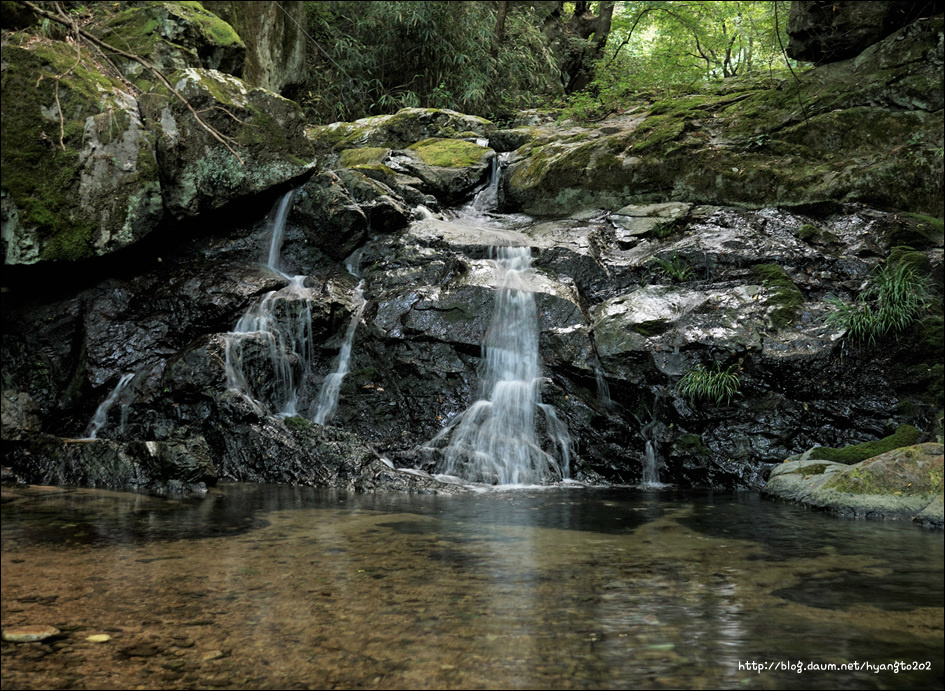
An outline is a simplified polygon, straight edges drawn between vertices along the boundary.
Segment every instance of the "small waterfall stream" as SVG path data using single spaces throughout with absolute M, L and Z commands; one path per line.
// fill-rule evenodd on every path
M 249 308 L 226 336 L 226 361 L 227 387 L 243 394 L 262 412 L 272 411 L 281 416 L 297 415 L 300 382 L 310 366 L 313 351 L 312 334 L 311 293 L 304 283 L 305 276 L 293 276 L 283 288 L 267 293 L 262 300 Z M 269 216 L 270 242 L 266 266 L 278 273 L 285 227 L 295 191 L 291 190 L 278 200 Z M 243 363 L 252 356 L 257 360 L 262 352 L 270 367 L 269 372 L 246 373 Z
M 121 419 L 119 427 L 119 433 L 123 430 L 130 401 L 125 393 L 129 388 L 136 374 L 132 372 L 122 375 L 115 387 L 99 406 L 90 421 L 86 431 L 86 438 L 91 439 L 96 439 L 99 431 L 107 424 L 109 412 L 116 402 L 121 402 Z
M 355 290 L 354 297 L 356 306 L 346 330 L 339 353 L 335 359 L 333 371 L 326 376 L 318 397 L 316 411 L 312 421 L 320 425 L 326 425 L 336 412 L 342 383 L 349 370 L 351 354 L 355 333 L 364 311 L 367 301 L 363 298 L 364 281 L 362 277 Z M 347 270 L 356 277 L 360 277 L 359 263 L 361 251 L 357 250 L 346 263 Z
M 305 283 L 305 276 L 286 277 L 290 280 L 283 288 L 267 293 L 263 299 L 249 308 L 226 337 L 226 362 L 227 386 L 247 397 L 259 411 L 286 417 L 298 415 L 304 396 L 300 387 L 310 369 L 313 358 L 312 309 L 312 293 Z M 365 307 L 362 279 L 354 293 L 355 310 L 346 329 L 339 354 L 334 361 L 333 371 L 326 376 L 319 394 L 312 421 L 321 425 L 327 424 L 336 411 L 342 382 L 348 372 L 354 335 Z M 278 200 L 270 215 L 270 241 L 267 266 L 280 273 L 281 246 L 294 193 L 294 189 Z M 244 367 L 247 360 L 268 362 L 268 369 L 248 373 Z M 358 276 L 358 261 L 360 252 L 356 252 L 346 263 L 350 274 Z
M 479 398 L 429 443 L 435 449 L 445 444 L 439 469 L 443 474 L 489 484 L 533 484 L 569 478 L 570 472 L 570 439 L 566 426 L 557 416 L 552 406 L 541 402 L 542 378 L 539 357 L 539 327 L 535 297 L 528 280 L 532 271 L 531 247 L 510 245 L 492 247 L 490 253 L 497 275 L 495 306 L 482 346 Z M 500 169 L 496 166 L 491 182 L 464 211 L 463 217 L 477 224 L 487 223 L 484 212 L 495 204 Z M 555 449 L 553 454 L 542 448 L 537 428 L 543 422 L 545 435 Z

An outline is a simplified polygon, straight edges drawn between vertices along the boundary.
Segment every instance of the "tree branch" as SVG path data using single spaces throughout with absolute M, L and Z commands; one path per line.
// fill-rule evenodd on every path
M 41 16 L 73 29 L 78 35 L 93 45 L 139 63 L 154 74 L 163 85 L 193 114 L 199 125 L 233 154 L 242 166 L 243 160 L 227 140 L 234 141 L 233 139 L 222 134 L 211 125 L 202 119 L 198 113 L 191 105 L 174 87 L 165 75 L 152 64 L 139 56 L 122 50 L 108 44 L 82 29 L 73 22 L 67 18 L 62 18 L 43 9 L 28 0 L 20 0 L 21 4 Z

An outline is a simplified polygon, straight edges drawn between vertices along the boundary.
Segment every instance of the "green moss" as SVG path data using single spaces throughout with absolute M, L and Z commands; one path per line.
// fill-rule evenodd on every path
M 945 236 L 945 223 L 943 219 L 919 214 L 905 213 L 897 216 L 897 220 L 886 234 L 888 241 L 893 245 L 903 245 L 918 249 L 933 247 L 941 247 Z
M 894 434 L 877 441 L 848 446 L 841 449 L 826 447 L 817 447 L 810 452 L 812 458 L 837 462 L 852 465 L 895 449 L 916 444 L 922 436 L 922 432 L 910 425 L 900 425 Z
M 680 118 L 669 115 L 652 115 L 643 121 L 635 131 L 637 136 L 633 148 L 633 152 L 639 152 L 649 148 L 656 147 L 679 138 L 685 128 L 685 123 Z
M 798 236 L 801 240 L 808 241 L 814 240 L 820 235 L 821 231 L 817 226 L 810 224 L 803 224 L 798 230 Z
M 920 447 L 903 448 L 896 459 L 897 472 L 888 472 L 872 467 L 860 467 L 851 469 L 835 476 L 824 485 L 825 489 L 855 494 L 884 495 L 892 494 L 908 496 L 917 496 L 942 495 L 945 488 L 943 484 L 943 470 L 940 464 L 929 464 L 924 468 L 918 464 L 920 460 L 930 458 Z
M 754 266 L 751 272 L 753 277 L 761 282 L 769 291 L 768 303 L 776 306 L 769 314 L 772 324 L 776 328 L 781 328 L 794 322 L 804 301 L 803 295 L 781 266 L 774 264 L 767 264 Z
M 76 259 L 92 256 L 90 240 L 95 229 L 93 222 L 83 218 L 73 218 L 82 164 L 79 153 L 85 147 L 84 136 L 87 119 L 93 115 L 93 124 L 106 140 L 121 134 L 128 123 L 128 116 L 112 100 L 111 92 L 121 87 L 82 62 L 76 66 L 76 51 L 67 44 L 41 40 L 30 43 L 29 51 L 10 44 L 4 48 L 5 69 L 2 82 L 3 116 L 0 122 L 0 146 L 3 166 L 2 187 L 19 209 L 19 221 L 25 228 L 35 228 L 42 242 L 41 259 Z M 57 101 L 57 80 L 59 110 L 55 105 Z
M 177 3 L 164 3 L 169 7 L 177 4 L 183 9 L 182 15 L 198 24 L 205 36 L 211 39 L 213 43 L 219 46 L 243 45 L 243 42 L 233 28 L 226 22 L 204 8 L 199 1 L 182 1 Z
M 409 146 L 408 150 L 416 152 L 425 164 L 441 167 L 465 167 L 479 164 L 489 154 L 490 149 L 462 140 L 432 138 L 423 140 Z
M 364 148 L 343 150 L 340 155 L 339 162 L 342 167 L 350 168 L 355 166 L 379 163 L 390 153 L 390 149 L 381 147 L 366 147 Z
M 684 434 L 674 440 L 673 445 L 678 452 L 699 455 L 708 455 L 712 452 L 702 443 L 701 436 L 697 434 Z
M 284 423 L 289 430 L 296 431 L 308 430 L 313 427 L 313 423 L 302 417 L 298 416 L 284 417 Z

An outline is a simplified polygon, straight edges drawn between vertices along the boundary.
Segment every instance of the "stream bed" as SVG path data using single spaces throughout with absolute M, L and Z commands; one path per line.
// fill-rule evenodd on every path
M 232 484 L 218 486 L 203 500 L 172 501 L 132 493 L 54 488 L 5 489 L 2 510 L 2 627 L 44 623 L 62 631 L 44 642 L 2 645 L 2 688 L 815 688 L 941 688 L 943 681 L 943 535 L 907 524 L 847 520 L 761 500 L 754 492 L 714 493 L 661 489 L 563 487 L 503 490 L 461 496 L 348 493 L 287 486 Z M 107 634 L 107 642 L 89 642 L 94 634 Z

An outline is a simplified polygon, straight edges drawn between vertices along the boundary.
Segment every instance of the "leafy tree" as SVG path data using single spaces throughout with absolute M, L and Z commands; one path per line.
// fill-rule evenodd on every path
M 619 3 L 613 16 L 609 44 L 595 66 L 594 77 L 583 94 L 572 97 L 570 104 L 579 117 L 602 116 L 639 91 L 668 93 L 696 89 L 701 83 L 735 77 L 750 77 L 768 73 L 785 65 L 778 32 L 784 28 L 783 17 L 787 10 L 786 3 L 732 1 L 728 2 L 691 1 L 681 2 L 644 0 Z
M 318 47 L 311 52 L 309 94 L 301 100 L 314 118 L 324 121 L 348 120 L 372 114 L 390 113 L 407 106 L 446 107 L 493 117 L 534 103 L 556 77 L 556 67 L 541 32 L 541 20 L 530 3 L 414 1 L 374 2 L 331 1 L 307 3 L 310 31 Z

